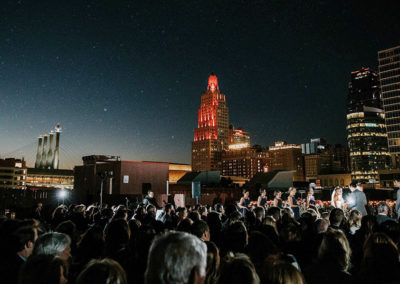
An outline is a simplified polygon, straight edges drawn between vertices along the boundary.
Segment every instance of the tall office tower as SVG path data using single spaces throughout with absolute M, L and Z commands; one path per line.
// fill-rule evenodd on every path
M 192 171 L 200 171 L 221 170 L 222 167 L 221 156 L 223 150 L 227 149 L 228 145 L 228 138 L 229 122 L 228 109 L 226 105 L 225 95 L 220 92 L 217 78 L 213 73 L 209 77 L 206 93 L 201 96 L 201 105 L 198 114 L 198 125 L 195 129 L 194 140 L 192 143 Z
M 388 137 L 388 145 L 392 160 L 392 166 L 395 168 L 400 168 L 400 46 L 399 46 L 384 50 L 378 52 L 379 70 L 380 85 L 381 89 L 386 126 Z
M 347 109 L 347 124 L 348 142 L 350 153 L 351 176 L 353 181 L 366 182 L 379 179 L 378 170 L 387 169 L 390 164 L 390 157 L 388 154 L 387 141 L 387 137 L 385 125 L 385 116 L 381 107 L 379 84 L 378 75 L 368 68 L 362 68 L 362 70 L 351 72 L 351 81 L 349 84 L 349 89 Z

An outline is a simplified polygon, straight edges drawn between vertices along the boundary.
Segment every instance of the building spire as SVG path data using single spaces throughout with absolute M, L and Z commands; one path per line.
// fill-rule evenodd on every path
M 211 73 L 211 75 L 209 77 L 208 82 L 207 91 L 209 91 L 213 92 L 217 90 L 218 91 L 219 91 L 218 82 L 217 76 L 213 73 Z

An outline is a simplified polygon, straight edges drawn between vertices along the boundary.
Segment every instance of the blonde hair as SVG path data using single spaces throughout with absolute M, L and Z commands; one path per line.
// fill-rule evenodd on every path
M 351 251 L 349 243 L 345 235 L 342 231 L 333 229 L 330 228 L 324 235 L 320 246 L 318 252 L 318 257 L 319 261 L 324 262 L 328 262 L 338 266 L 336 267 L 342 270 L 347 270 L 349 266 L 350 262 Z
M 355 227 L 360 228 L 361 226 L 362 215 L 361 212 L 355 209 L 354 209 L 350 211 L 349 218 L 349 223 L 350 227 Z

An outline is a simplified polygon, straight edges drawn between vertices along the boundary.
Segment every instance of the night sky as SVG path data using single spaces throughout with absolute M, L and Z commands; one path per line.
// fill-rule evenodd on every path
M 209 74 L 213 72 L 218 76 L 220 89 L 226 96 L 231 123 L 250 132 L 252 144 L 271 145 L 277 140 L 285 140 L 290 143 L 303 143 L 314 137 L 324 137 L 331 143 L 346 143 L 345 105 L 350 72 L 365 66 L 377 68 L 377 51 L 400 44 L 399 3 L 379 1 L 369 6 L 363 1 L 253 1 L 249 0 L 237 1 L 174 1 L 70 0 L 66 1 L 22 0 L 0 0 L 0 157 L 25 157 L 31 166 L 36 153 L 36 139 L 38 135 L 50 131 L 59 121 L 63 128 L 61 143 L 61 167 L 70 167 L 81 162 L 81 155 L 96 154 L 120 155 L 124 160 L 148 160 L 190 163 L 190 151 L 201 95 L 205 90 Z

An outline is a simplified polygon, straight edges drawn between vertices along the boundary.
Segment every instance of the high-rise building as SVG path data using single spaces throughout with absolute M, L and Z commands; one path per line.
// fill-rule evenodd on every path
M 230 125 L 229 127 L 228 144 L 229 142 L 228 148 L 231 149 L 236 149 L 249 148 L 250 146 L 250 135 L 249 133 L 244 131 L 244 130 L 241 126 L 237 129 L 235 129 L 233 125 Z
M 222 164 L 221 159 L 222 151 L 228 149 L 229 121 L 228 109 L 226 105 L 225 95 L 220 92 L 217 78 L 213 73 L 209 77 L 206 93 L 201 96 L 201 105 L 198 114 L 198 125 L 195 129 L 194 140 L 192 143 L 192 171 L 203 171 L 222 170 Z
M 270 156 L 268 160 L 266 168 L 266 172 L 269 172 L 277 170 L 288 171 L 295 171 L 293 177 L 293 181 L 304 181 L 304 168 L 303 157 L 301 151 L 301 145 L 289 144 L 283 141 L 275 142 L 275 145 L 269 147 Z
M 266 165 L 270 154 L 268 150 L 266 150 L 259 146 L 255 146 L 251 147 L 234 149 L 230 149 L 222 152 L 222 175 L 227 176 L 235 176 L 244 177 L 250 179 L 258 172 L 264 172 L 264 168 Z
M 392 160 L 392 166 L 395 168 L 400 168 L 400 46 L 399 46 L 384 50 L 378 52 L 380 86 L 382 95 L 383 105 L 385 116 L 385 120 L 388 138 L 388 145 Z
M 388 154 L 387 143 L 387 137 L 385 125 L 385 116 L 381 107 L 379 84 L 378 75 L 368 68 L 362 68 L 362 70 L 351 72 L 351 81 L 349 84 L 349 90 L 347 110 L 347 123 L 348 141 L 350 153 L 351 176 L 353 181 L 367 182 L 371 180 L 379 180 L 378 170 L 388 168 L 390 164 L 390 158 Z

